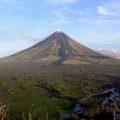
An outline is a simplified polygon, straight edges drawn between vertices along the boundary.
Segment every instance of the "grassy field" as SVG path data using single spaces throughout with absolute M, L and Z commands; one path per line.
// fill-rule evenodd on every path
M 6 70 L 5 66 L 1 65 L 0 74 L 0 102 L 6 103 L 10 108 L 9 119 L 16 120 L 22 120 L 23 111 L 24 112 L 26 116 L 27 116 L 31 106 L 35 106 L 33 107 L 38 110 L 37 112 L 37 116 L 35 117 L 42 118 L 48 113 L 49 115 L 49 119 L 58 118 L 61 113 L 69 113 L 72 111 L 71 102 L 72 100 L 82 98 L 92 93 L 96 93 L 101 91 L 105 88 L 102 87 L 105 86 L 109 84 L 112 84 L 113 80 L 112 76 L 116 76 L 119 77 L 120 75 L 120 69 L 119 65 L 106 65 L 108 66 L 102 65 L 90 65 L 68 66 L 70 65 L 64 66 L 46 66 L 36 65 L 36 67 L 33 67 L 33 63 L 25 66 L 20 65 L 22 66 L 17 65 L 14 69 L 8 63 L 7 68 Z M 62 98 L 59 96 L 61 96 L 65 99 L 60 99 Z M 12 71 L 9 70 L 11 69 Z

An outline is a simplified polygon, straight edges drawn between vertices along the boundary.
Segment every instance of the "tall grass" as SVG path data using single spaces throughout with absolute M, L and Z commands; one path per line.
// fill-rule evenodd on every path
M 9 114 L 8 115 L 9 109 L 9 108 L 6 104 L 0 103 L 0 120 L 6 120 Z

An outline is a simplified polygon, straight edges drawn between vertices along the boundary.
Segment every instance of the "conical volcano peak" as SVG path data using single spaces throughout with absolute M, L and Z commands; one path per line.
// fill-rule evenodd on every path
M 52 34 L 60 35 L 64 35 L 63 34 L 67 36 L 67 34 L 66 34 L 62 31 L 56 31 Z M 50 34 L 50 36 L 51 36 L 51 35 Z
M 49 36 L 55 35 L 54 34 L 60 36 L 61 35 L 65 35 L 63 36 L 69 37 L 65 32 L 60 29 L 56 29 L 56 31 L 55 29 L 52 35 Z
M 63 35 L 67 37 L 69 36 L 63 31 L 61 30 L 55 30 L 52 35 L 49 36 L 55 35 L 58 36 L 63 36 Z
M 50 35 L 44 40 L 42 41 L 57 41 L 55 42 L 64 41 L 68 41 L 69 39 L 73 39 L 71 38 L 67 35 L 67 34 L 62 31 L 56 31 Z
M 77 42 L 62 31 L 60 30 L 56 30 L 54 33 L 49 36 L 44 40 L 29 48 L 13 55 L 8 57 L 7 60 L 14 61 L 12 60 L 20 61 L 33 62 L 48 63 L 70 63 L 74 64 L 87 63 L 97 61 L 101 61 L 103 59 L 107 59 L 107 57 L 99 53 L 98 53 L 91 49 Z
M 60 29 L 55 29 L 54 32 L 59 33 L 65 33 Z

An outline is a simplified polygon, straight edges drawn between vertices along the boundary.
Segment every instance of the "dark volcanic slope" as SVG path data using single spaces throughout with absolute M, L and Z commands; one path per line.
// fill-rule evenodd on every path
M 49 63 L 70 63 L 77 64 L 83 62 L 97 62 L 102 60 L 109 59 L 109 58 L 103 55 L 92 50 L 81 44 L 80 44 L 65 34 L 66 33 L 60 32 L 56 32 L 54 33 L 44 40 L 33 46 L 27 49 L 13 55 L 3 59 L 5 60 L 3 61 L 13 61 L 28 62 L 32 62 Z

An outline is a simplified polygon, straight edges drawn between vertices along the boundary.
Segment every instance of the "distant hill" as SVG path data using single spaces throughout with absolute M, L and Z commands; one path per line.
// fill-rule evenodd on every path
M 106 60 L 108 60 L 112 59 L 95 51 L 77 42 L 73 39 L 64 33 L 62 32 L 57 31 L 51 35 L 44 40 L 29 48 L 19 52 L 15 54 L 10 56 L 3 59 L 1 59 L 7 62 L 15 62 L 13 61 L 20 62 L 38 62 L 44 64 L 62 64 L 60 63 L 69 64 L 84 64 L 93 62 L 102 62 Z
M 120 59 L 120 50 L 97 50 L 97 52 L 98 52 L 105 55 L 113 58 Z

